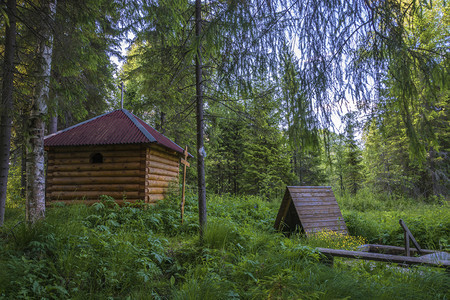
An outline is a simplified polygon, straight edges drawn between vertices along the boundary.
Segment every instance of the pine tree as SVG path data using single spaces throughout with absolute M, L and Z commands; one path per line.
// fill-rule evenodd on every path
M 345 126 L 345 145 L 346 149 L 345 154 L 345 161 L 346 165 L 344 169 L 344 181 L 346 189 L 351 195 L 355 195 L 360 188 L 361 187 L 362 179 L 361 151 L 356 140 L 357 116 L 355 112 L 350 112 L 345 115 L 343 119 Z
M 0 108 L 0 225 L 3 227 L 7 192 L 7 187 L 10 159 L 11 135 L 13 107 L 14 75 L 15 66 L 14 62 L 16 43 L 16 0 L 8 0 L 6 14 L 8 17 L 5 36 L 5 47 L 2 77 L 1 107 Z

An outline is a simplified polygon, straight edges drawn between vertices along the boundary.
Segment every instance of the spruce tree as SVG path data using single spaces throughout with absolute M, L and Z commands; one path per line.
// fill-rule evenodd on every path
M 346 189 L 351 195 L 355 195 L 361 186 L 362 180 L 361 150 L 359 148 L 358 143 L 356 139 L 357 121 L 357 114 L 353 112 L 350 112 L 345 115 L 343 119 L 345 126 L 345 161 L 346 165 L 344 169 L 344 180 Z

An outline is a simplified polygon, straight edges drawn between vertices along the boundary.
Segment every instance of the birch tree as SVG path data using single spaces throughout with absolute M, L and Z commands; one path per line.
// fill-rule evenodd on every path
M 26 220 L 31 223 L 34 223 L 45 216 L 45 180 L 44 157 L 44 146 L 45 124 L 44 118 L 47 113 L 47 103 L 49 95 L 49 88 L 52 62 L 53 40 L 53 35 L 51 25 L 53 21 L 56 11 L 57 0 L 48 0 L 42 1 L 42 5 L 39 13 L 41 18 L 41 22 L 39 30 L 39 41 L 38 46 L 37 65 L 35 93 L 31 109 L 28 126 L 27 153 L 27 164 L 26 168 L 27 178 L 27 188 L 26 195 L 27 199 L 26 206 Z

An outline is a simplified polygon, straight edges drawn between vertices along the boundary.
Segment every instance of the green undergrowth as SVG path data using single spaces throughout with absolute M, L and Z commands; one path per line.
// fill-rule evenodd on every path
M 438 250 L 450 251 L 450 206 L 449 202 L 441 198 L 435 197 L 426 201 L 394 196 L 385 194 L 374 194 L 367 190 L 362 190 L 355 196 L 344 195 L 342 198 L 337 195 L 338 202 L 351 235 L 364 237 L 370 243 L 376 243 L 388 245 L 404 246 L 404 237 L 403 230 L 399 223 L 400 218 L 404 221 L 422 248 Z
M 193 195 L 187 195 L 184 222 L 180 222 L 179 201 L 175 196 L 154 206 L 120 206 L 106 196 L 101 202 L 89 207 L 83 205 L 59 206 L 48 209 L 46 219 L 32 227 L 20 222 L 23 216 L 20 210 L 9 210 L 6 223 L 0 232 L 0 298 L 9 299 L 398 299 L 448 299 L 449 275 L 440 270 L 421 267 L 406 269 L 387 264 L 337 259 L 333 268 L 325 264 L 315 246 L 328 247 L 353 248 L 366 240 L 359 237 L 350 238 L 326 233 L 310 239 L 294 234 L 287 238 L 272 228 L 280 204 L 264 201 L 257 197 L 211 196 L 208 200 L 208 228 L 201 242 L 198 236 L 197 198 Z M 350 216 L 347 224 L 352 232 L 359 226 L 372 227 L 359 210 L 346 210 L 344 216 Z M 377 238 L 377 232 L 369 238 Z M 396 226 L 387 222 L 386 226 Z

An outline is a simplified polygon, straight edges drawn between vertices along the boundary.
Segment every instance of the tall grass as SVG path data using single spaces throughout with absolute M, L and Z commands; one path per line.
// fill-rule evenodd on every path
M 208 197 L 208 227 L 202 244 L 198 236 L 197 202 L 194 195 L 188 194 L 186 203 L 185 220 L 181 225 L 179 213 L 179 199 L 173 197 L 154 206 L 140 208 L 130 205 L 119 208 L 110 198 L 103 198 L 103 202 L 90 207 L 79 205 L 56 207 L 48 210 L 46 219 L 33 228 L 17 222 L 24 217 L 18 212 L 10 214 L 0 233 L 0 298 L 11 299 L 45 298 L 50 299 L 104 299 L 109 298 L 152 299 L 328 299 L 345 298 L 362 299 L 373 298 L 396 299 L 448 299 L 449 277 L 444 273 L 431 268 L 400 269 L 385 264 L 354 261 L 350 263 L 338 260 L 333 268 L 321 263 L 322 257 L 314 246 L 332 246 L 344 241 L 343 248 L 350 247 L 343 239 L 323 236 L 311 240 L 294 235 L 288 238 L 272 229 L 279 205 L 254 197 L 212 196 Z M 372 219 L 381 218 L 376 209 L 363 212 L 348 207 L 344 211 L 350 231 L 365 233 L 372 239 L 380 234 L 371 223 L 363 217 L 372 212 Z M 438 215 L 438 206 L 429 205 L 420 210 L 411 210 L 409 218 L 420 220 L 428 230 L 439 223 L 429 218 L 420 219 L 414 212 Z M 396 227 L 394 223 L 385 222 L 385 228 Z M 446 230 L 437 230 L 433 235 L 446 234 Z M 420 228 L 409 221 L 410 229 Z
M 404 241 L 403 230 L 399 224 L 399 220 L 403 219 L 421 246 L 429 249 L 444 250 L 449 251 L 450 221 L 450 203 L 440 198 L 433 198 L 432 200 L 424 201 L 390 195 L 381 193 L 375 194 L 364 188 L 354 196 L 345 195 L 337 198 L 339 204 L 351 235 L 364 237 L 370 243 L 376 243 L 403 246 Z

